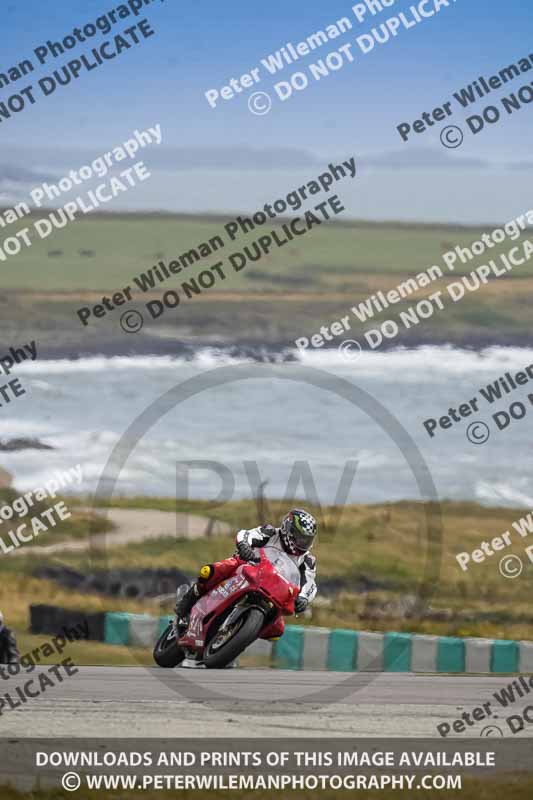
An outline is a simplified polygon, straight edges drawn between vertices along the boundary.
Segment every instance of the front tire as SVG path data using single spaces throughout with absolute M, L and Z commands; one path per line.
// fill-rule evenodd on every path
M 173 668 L 179 665 L 185 659 L 185 652 L 177 644 L 176 640 L 174 624 L 170 623 L 157 641 L 153 651 L 153 658 L 157 665 L 163 668 Z
M 251 608 L 247 614 L 243 615 L 239 621 L 242 622 L 230 639 L 221 645 L 217 646 L 218 634 L 213 637 L 208 644 L 205 649 L 203 657 L 203 662 L 207 668 L 223 668 L 229 664 L 239 656 L 257 637 L 265 621 L 264 613 L 259 608 Z

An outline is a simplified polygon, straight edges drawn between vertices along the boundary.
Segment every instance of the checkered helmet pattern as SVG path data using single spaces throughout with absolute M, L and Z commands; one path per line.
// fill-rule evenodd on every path
M 312 546 L 317 533 L 317 524 L 315 518 L 309 513 L 302 509 L 292 509 L 284 518 L 281 524 L 281 538 L 285 549 L 293 555 L 300 554 L 307 552 Z

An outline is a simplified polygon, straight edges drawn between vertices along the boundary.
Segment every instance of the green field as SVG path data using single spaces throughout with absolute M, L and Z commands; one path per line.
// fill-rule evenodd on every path
M 196 218 L 181 215 L 102 215 L 81 219 L 41 241 L 36 235 L 31 247 L 2 263 L 2 292 L 0 296 L 0 332 L 5 339 L 20 337 L 38 338 L 42 345 L 74 351 L 98 348 L 98 342 L 106 341 L 107 351 L 126 346 L 134 350 L 149 338 L 202 343 L 210 341 L 284 345 L 346 314 L 355 305 L 379 290 L 385 292 L 434 265 L 442 267 L 446 277 L 393 306 L 395 314 L 480 265 L 516 244 L 509 240 L 467 264 L 458 263 L 452 274 L 443 265 L 442 254 L 458 245 L 466 248 L 491 228 L 358 222 L 322 225 L 235 272 L 227 258 L 273 228 L 266 226 L 232 242 L 224 231 L 225 218 Z M 531 341 L 528 293 L 533 287 L 533 262 L 529 262 L 464 298 L 402 336 L 398 343 L 434 342 L 483 343 L 489 341 L 521 343 Z M 120 308 L 82 328 L 75 312 L 79 307 L 98 303 L 103 296 L 133 285 L 133 278 L 162 260 L 167 263 L 220 234 L 225 245 L 157 286 L 149 296 L 136 289 L 129 308 L 143 309 L 144 303 L 196 276 L 222 259 L 226 280 L 217 279 L 213 287 L 188 300 L 180 290 L 181 304 L 156 320 L 148 318 L 142 334 L 132 338 L 119 329 Z M 352 314 L 352 331 L 358 335 L 365 329 Z M 2 233 L 14 233 L 16 225 Z M 375 318 L 386 319 L 390 311 Z M 235 322 L 229 329 L 228 318 Z
M 225 217 L 204 220 L 192 217 L 132 214 L 128 215 L 102 215 L 81 219 L 63 229 L 56 230 L 44 241 L 34 234 L 32 246 L 2 263 L 2 288 L 52 291 L 111 291 L 132 283 L 132 278 L 161 260 L 169 261 L 219 234 L 226 246 L 182 272 L 184 279 L 236 251 L 279 226 L 265 225 L 232 241 L 224 230 Z M 384 223 L 347 222 L 320 226 L 249 265 L 220 285 L 225 291 L 255 289 L 283 292 L 285 286 L 307 292 L 325 288 L 339 292 L 356 286 L 360 275 L 391 275 L 391 287 L 398 275 L 414 275 L 434 264 L 442 265 L 442 254 L 456 246 L 467 247 L 493 226 L 481 228 Z M 457 262 L 456 274 L 466 274 L 484 260 L 476 260 L 470 265 Z M 520 277 L 533 277 L 533 263 L 520 270 Z M 491 250 L 491 257 L 510 248 L 510 241 Z M 24 225 L 39 218 L 35 216 L 25 218 Z M 12 229 L 4 229 L 4 236 Z

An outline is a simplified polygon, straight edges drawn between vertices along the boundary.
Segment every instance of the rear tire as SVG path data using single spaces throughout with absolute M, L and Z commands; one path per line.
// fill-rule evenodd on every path
M 158 640 L 153 651 L 153 658 L 157 665 L 163 668 L 173 668 L 179 665 L 185 659 L 185 652 L 177 644 L 175 634 L 169 638 L 170 634 L 174 632 L 174 624 L 170 623 L 167 627 Z
M 257 608 L 251 608 L 245 616 L 242 624 L 233 636 L 224 644 L 220 648 L 213 650 L 213 646 L 216 645 L 217 634 L 211 639 L 205 649 L 203 657 L 203 662 L 206 668 L 223 668 L 237 658 L 257 637 L 265 622 L 265 617 L 262 611 Z

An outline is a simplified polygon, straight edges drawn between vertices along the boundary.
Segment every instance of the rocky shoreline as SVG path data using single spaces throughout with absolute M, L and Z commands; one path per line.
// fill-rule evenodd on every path
M 221 337 L 204 339 L 200 337 L 185 341 L 176 339 L 153 337 L 145 335 L 125 342 L 123 338 L 98 338 L 80 343 L 45 344 L 40 346 L 39 360 L 75 359 L 100 356 L 109 357 L 172 356 L 192 360 L 201 352 L 209 350 L 231 358 L 247 359 L 260 363 L 281 363 L 299 360 L 299 354 L 293 342 L 281 341 L 270 341 L 262 343 L 254 340 L 246 340 L 229 342 Z M 498 335 L 481 333 L 476 335 L 449 337 L 411 335 L 389 343 L 385 342 L 377 351 L 363 345 L 363 352 L 378 352 L 391 351 L 404 348 L 413 349 L 428 346 L 451 347 L 479 352 L 491 347 L 508 347 L 533 348 L 533 336 L 506 334 Z M 336 346 L 324 347 L 319 350 L 310 349 L 306 352 L 336 352 L 340 341 Z

